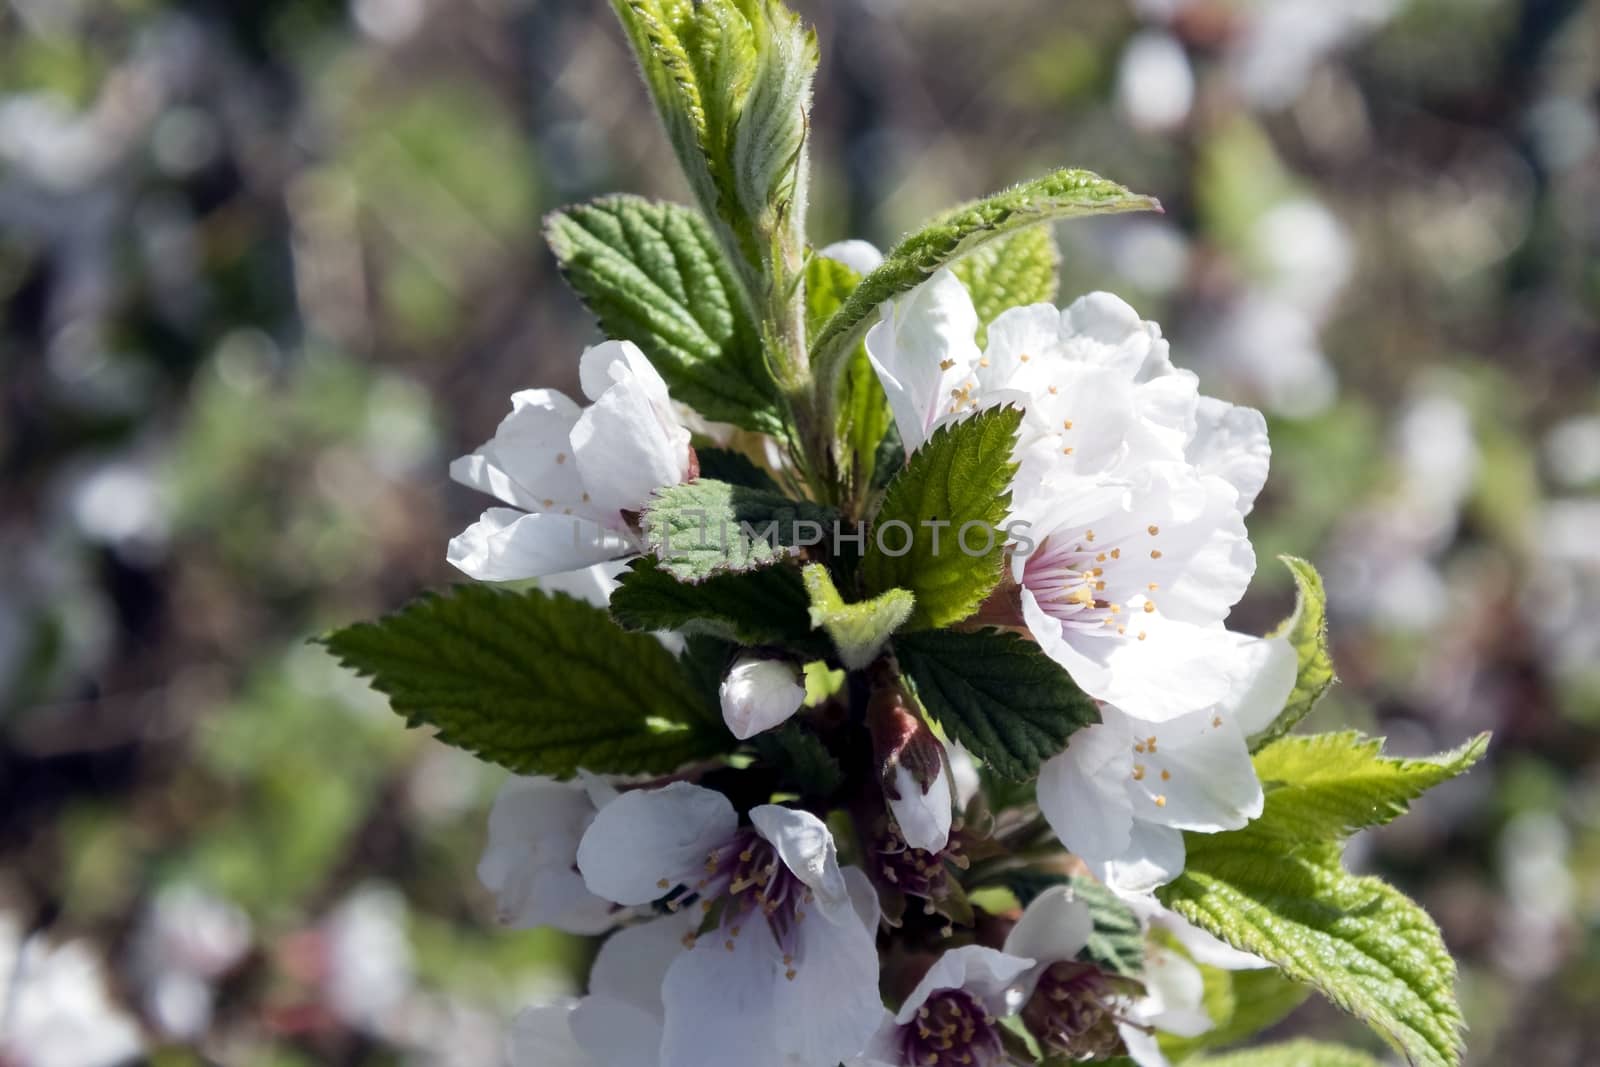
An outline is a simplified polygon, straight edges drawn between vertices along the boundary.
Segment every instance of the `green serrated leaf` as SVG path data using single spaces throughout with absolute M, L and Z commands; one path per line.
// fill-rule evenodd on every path
M 1310 562 L 1285 555 L 1282 560 L 1292 573 L 1297 586 L 1297 603 L 1294 613 L 1269 636 L 1287 635 L 1297 654 L 1298 672 L 1295 684 L 1281 713 L 1268 727 L 1249 739 L 1252 753 L 1288 732 L 1305 717 L 1336 680 L 1328 639 L 1326 619 L 1326 596 L 1320 576 Z
M 1038 646 L 1012 633 L 992 630 L 969 632 L 941 630 L 899 634 L 893 641 L 896 654 L 912 681 L 925 708 L 951 736 L 1000 775 L 1016 780 L 1034 776 L 1043 761 L 1061 752 L 1075 730 L 1100 721 L 1098 708 Z
M 916 287 L 941 268 L 997 239 L 1037 224 L 1079 216 L 1159 209 L 1159 203 L 1081 169 L 1062 170 L 950 211 L 895 246 L 886 257 L 884 263 L 867 276 L 813 341 L 810 360 L 820 382 L 836 382 L 849 356 L 864 336 L 875 310 L 883 302 Z
M 1197 1067 L 1381 1067 L 1380 1061 L 1363 1052 L 1342 1046 L 1303 1039 L 1263 1047 L 1184 1060 L 1185 1065 Z
M 778 432 L 783 424 L 777 389 L 766 366 L 758 332 L 737 281 L 721 256 L 710 228 L 700 216 L 685 207 L 618 194 L 550 214 L 545 233 L 562 272 L 609 337 L 635 342 L 659 371 L 673 395 L 708 418 L 763 432 Z
M 1040 303 L 1054 303 L 1058 295 L 1060 255 L 1052 227 L 1036 226 L 993 241 L 957 261 L 951 269 L 969 292 L 979 319 L 977 342 L 981 348 L 987 345 L 987 326 L 1002 312 L 1010 308 Z
M 1241 830 L 1213 835 L 1185 834 L 1186 870 L 1177 880 L 1157 892 L 1164 903 L 1222 940 L 1276 964 L 1288 978 L 1311 985 L 1341 1007 L 1364 1019 L 1415 1064 L 1449 1067 L 1459 1064 L 1461 1016 L 1453 992 L 1455 965 L 1434 923 L 1419 906 L 1379 879 L 1354 876 L 1341 867 L 1338 842 L 1350 831 L 1390 820 L 1425 789 L 1467 769 L 1482 755 L 1486 738 L 1477 738 L 1455 751 L 1428 761 L 1382 758 L 1376 745 L 1354 734 L 1282 738 L 1256 757 L 1257 773 L 1268 787 L 1262 816 Z
M 782 488 L 769 472 L 744 453 L 718 447 L 697 447 L 696 452 L 700 477 L 774 493 L 782 493 Z
M 441 594 L 423 596 L 391 616 L 341 629 L 321 639 L 342 664 L 369 678 L 411 726 L 435 726 L 440 739 L 518 772 L 570 777 L 580 767 L 599 773 L 659 773 L 720 752 L 728 742 L 713 706 L 708 707 L 671 654 L 654 637 L 622 631 L 603 610 L 568 596 L 534 590 L 520 593 L 467 584 Z
M 1341 840 L 1357 830 L 1385 824 L 1404 813 L 1412 800 L 1434 787 L 1467 771 L 1486 754 L 1490 735 L 1479 734 L 1460 747 L 1432 758 L 1407 759 L 1382 756 L 1382 740 L 1346 733 L 1286 736 L 1262 749 L 1254 758 L 1257 773 L 1270 797 L 1262 816 L 1237 833 L 1255 837 L 1263 847 L 1280 850 L 1309 842 Z
M 1023 414 L 1018 408 L 1000 408 L 984 411 L 938 429 L 891 482 L 876 518 L 861 572 L 869 593 L 876 594 L 895 588 L 909 589 L 917 600 L 909 628 L 922 629 L 948 626 L 969 617 L 997 585 L 1002 575 L 1005 536 L 999 531 L 1010 502 L 1010 483 L 1017 469 L 1011 453 Z
M 682 581 L 666 571 L 655 557 L 643 557 L 630 565 L 610 599 L 611 616 L 627 629 L 647 631 L 677 630 L 686 634 L 703 634 L 746 645 L 789 643 L 800 645 L 815 644 L 809 623 L 807 594 L 798 571 L 788 566 L 769 566 L 744 573 L 716 575 L 696 583 Z
M 1255 953 L 1279 966 L 1290 979 L 1312 985 L 1338 1006 L 1367 1021 L 1415 1064 L 1442 1067 L 1460 1063 L 1462 1019 L 1453 994 L 1455 967 L 1435 925 L 1423 910 L 1387 883 L 1342 871 L 1335 856 L 1272 857 L 1251 849 L 1216 849 L 1199 861 L 1192 856 L 1184 875 L 1158 892 L 1164 904 L 1238 948 Z
M 703 478 L 656 491 L 641 517 L 646 541 L 667 572 L 683 581 L 697 582 L 716 574 L 752 570 L 795 554 L 801 544 L 818 544 L 833 534 L 834 512 L 811 503 L 790 500 L 778 494 Z
M 764 760 L 780 769 L 784 783 L 803 795 L 820 798 L 831 796 L 844 783 L 844 772 L 838 760 L 830 753 L 817 736 L 798 722 L 791 720 L 780 728 L 757 735 L 752 741 Z
M 826 631 L 837 649 L 841 660 L 848 670 L 863 669 L 874 660 L 890 637 L 910 616 L 914 608 L 914 597 L 904 589 L 893 589 L 862 603 L 847 604 L 838 592 L 826 567 L 818 563 L 804 567 L 804 585 L 810 599 L 810 618 L 812 626 Z

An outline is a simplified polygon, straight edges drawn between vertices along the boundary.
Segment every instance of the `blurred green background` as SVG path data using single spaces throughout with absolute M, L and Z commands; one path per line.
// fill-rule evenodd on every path
M 518 387 L 575 387 L 577 355 L 594 332 L 542 246 L 539 217 L 556 206 L 618 188 L 687 200 L 606 4 L 553 0 L 0 0 L 0 1061 L 11 1067 L 110 1067 L 145 1054 L 161 1064 L 497 1064 L 502 1023 L 520 1003 L 571 989 L 588 948 L 553 934 L 498 932 L 473 872 L 499 773 L 411 732 L 304 638 L 451 581 L 443 546 L 483 503 L 446 480 L 446 462 L 488 436 Z M 1430 908 L 1461 961 L 1472 1064 L 1600 1064 L 1600 369 L 1600 6 L 1571 0 L 800 0 L 823 42 L 813 133 L 815 243 L 862 235 L 884 245 L 931 211 L 1059 165 L 1083 166 L 1160 197 L 1168 211 L 1063 226 L 1063 297 L 1111 288 L 1158 322 L 1209 392 L 1262 406 L 1273 422 L 1274 475 L 1251 523 L 1263 566 L 1237 625 L 1260 632 L 1288 610 L 1292 588 L 1274 553 L 1310 556 L 1328 581 L 1340 685 L 1317 717 L 1386 734 L 1399 753 L 1426 753 L 1495 730 L 1489 763 L 1425 799 L 1410 818 L 1353 843 L 1350 862 L 1393 878 Z M 1281 1029 L 1369 1041 L 1313 1001 Z

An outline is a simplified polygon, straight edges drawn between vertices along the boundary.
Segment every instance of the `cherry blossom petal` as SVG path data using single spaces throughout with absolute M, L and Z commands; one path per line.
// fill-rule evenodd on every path
M 572 571 L 624 555 L 636 550 L 628 538 L 606 530 L 588 519 L 548 513 L 528 514 L 508 508 L 492 508 L 485 511 L 479 520 L 448 543 L 447 559 L 453 566 L 480 582 L 521 580 Z
M 1207 709 L 1183 715 L 1155 725 L 1127 717 L 1110 707 L 1103 709 L 1103 717 L 1114 722 L 1135 754 L 1133 772 L 1126 781 L 1135 818 L 1177 829 L 1208 833 L 1241 828 L 1262 812 L 1263 795 L 1243 736 L 1229 713 Z
M 851 903 L 848 886 L 837 861 L 835 842 L 825 823 L 811 813 L 776 805 L 762 805 L 751 810 L 750 819 L 759 834 L 773 845 L 784 863 L 814 894 L 820 911 L 833 922 L 844 922 L 851 916 Z
M 576 1003 L 567 1002 L 530 1007 L 519 1012 L 506 1037 L 506 1056 L 511 1067 L 601 1067 L 580 1046 L 570 1026 Z M 648 1060 L 640 1066 L 648 1067 Z
M 451 478 L 528 511 L 549 510 L 570 507 L 585 515 L 582 505 L 583 485 L 571 453 L 570 434 L 582 410 L 569 398 L 555 390 L 535 389 L 512 394 L 512 411 L 501 421 L 492 439 L 474 452 L 451 463 Z
M 656 1067 L 661 1061 L 661 1047 L 663 1035 L 663 1020 L 661 1014 L 652 1014 L 631 1003 L 597 993 L 583 999 L 572 1012 L 570 1026 L 573 1035 L 591 1062 L 601 1067 Z M 526 1067 L 546 1067 L 542 1061 L 530 1061 Z
M 606 996 L 660 1019 L 664 1010 L 663 984 L 667 971 L 684 949 L 684 936 L 692 931 L 697 917 L 684 915 L 668 915 L 618 930 L 602 944 L 589 974 L 589 988 L 593 994 Z
M 866 1047 L 884 1014 L 878 991 L 879 960 L 876 945 L 876 907 L 869 926 L 852 906 L 836 916 L 807 915 L 800 921 L 793 962 L 787 966 L 795 976 L 779 978 L 776 989 L 777 1046 L 797 1064 L 835 1065 L 860 1053 Z M 850 881 L 867 882 L 858 870 Z M 847 899 L 853 903 L 858 895 L 847 891 Z
M 661 1067 L 780 1067 L 784 1061 L 774 1041 L 777 1028 L 775 985 L 782 980 L 783 965 L 778 947 L 766 922 L 749 923 L 737 937 L 700 939 L 695 946 L 681 953 L 669 968 L 664 984 L 665 1022 L 661 1047 Z
M 1011 955 L 1036 959 L 1040 969 L 1056 962 L 1074 959 L 1085 946 L 1093 929 L 1093 919 L 1087 904 L 1077 897 L 1070 886 L 1055 886 L 1042 893 L 1029 904 L 1020 919 L 1007 936 L 1002 950 Z
M 1128 846 L 1121 855 L 1100 863 L 1090 863 L 1091 871 L 1117 893 L 1147 893 L 1170 882 L 1183 872 L 1186 854 L 1182 831 L 1135 819 Z
M 868 241 L 857 239 L 851 239 L 832 243 L 818 251 L 818 255 L 838 262 L 864 276 L 882 264 L 884 257 L 882 252 Z
M 622 905 L 640 905 L 659 899 L 673 886 L 694 880 L 712 850 L 728 841 L 738 828 L 738 817 L 731 803 L 721 794 L 689 783 L 675 782 L 659 789 L 626 792 L 599 812 L 580 844 L 576 861 L 591 892 Z
M 488 841 L 478 866 L 479 880 L 497 897 L 497 919 L 518 929 L 549 925 L 573 934 L 595 935 L 608 929 L 615 923 L 611 903 L 591 894 L 574 867 L 578 844 L 596 810 L 582 786 L 540 778 L 514 777 L 502 786 L 489 815 Z
M 626 342 L 610 342 L 585 351 L 579 373 L 593 402 L 578 419 L 571 433 L 572 448 L 593 508 L 608 516 L 639 511 L 657 489 L 684 481 L 688 473 L 690 434 L 676 417 L 660 377 L 632 344 Z
M 1198 405 L 1196 431 L 1188 447 L 1188 459 L 1202 472 L 1223 478 L 1237 490 L 1240 510 L 1247 515 L 1267 479 L 1271 453 L 1266 421 L 1259 411 L 1209 397 L 1201 397 Z
M 1106 724 L 1095 724 L 1073 733 L 1064 752 L 1046 761 L 1041 767 L 1036 790 L 1040 810 L 1066 849 L 1090 862 L 1121 856 L 1130 846 L 1133 829 L 1133 809 L 1124 784 L 1132 772 L 1133 755 L 1125 737 Z
M 968 945 L 946 951 L 925 975 L 905 1001 L 894 1019 L 902 1027 L 916 1017 L 918 1011 L 934 993 L 943 990 L 966 990 L 997 1015 L 1006 1015 L 1005 994 L 1018 978 L 1035 965 L 1035 959 L 1016 956 L 980 945 Z
M 883 386 L 907 453 L 914 451 L 925 442 L 939 418 L 951 408 L 951 391 L 967 378 L 980 357 L 975 340 L 978 318 L 966 289 L 947 268 L 899 299 L 883 305 L 882 320 L 869 331 L 866 340 L 867 352 Z

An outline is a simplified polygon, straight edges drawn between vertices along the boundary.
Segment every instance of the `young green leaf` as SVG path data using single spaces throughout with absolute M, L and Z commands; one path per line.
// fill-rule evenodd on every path
M 755 57 L 749 93 L 738 115 L 732 153 L 735 188 L 745 214 L 762 221 L 762 229 L 773 233 L 779 225 L 789 225 L 796 249 L 803 246 L 807 174 L 806 129 L 810 107 L 812 80 L 819 62 L 815 33 L 804 29 L 798 17 L 776 0 L 758 0 L 753 6 Z
M 914 593 L 917 606 L 908 624 L 913 630 L 948 626 L 969 617 L 993 590 L 1002 576 L 1005 537 L 1000 530 L 1010 503 L 1010 483 L 1017 469 L 1011 453 L 1023 414 L 1018 408 L 1000 408 L 983 411 L 940 429 L 910 457 L 909 463 L 891 482 L 877 516 L 862 567 L 867 591 L 874 594 L 901 587 Z
M 1309 562 L 1285 555 L 1282 560 L 1292 573 L 1297 586 L 1297 601 L 1294 613 L 1269 636 L 1287 635 L 1297 654 L 1299 667 L 1296 681 L 1284 709 L 1268 727 L 1250 738 L 1250 747 L 1253 752 L 1288 732 L 1305 717 L 1336 680 L 1328 642 L 1326 618 L 1326 597 L 1320 576 Z
M 817 62 L 816 40 L 778 0 L 611 0 L 629 38 L 672 145 L 698 201 L 751 295 L 763 291 L 763 268 L 777 247 L 791 248 L 797 256 L 803 243 L 806 180 L 805 139 L 811 82 Z
M 1426 788 L 1467 770 L 1483 753 L 1485 737 L 1429 761 L 1382 758 L 1376 745 L 1354 734 L 1283 738 L 1256 756 L 1257 771 L 1267 788 L 1263 815 L 1242 830 L 1212 835 L 1185 834 L 1186 871 L 1157 894 L 1164 903 L 1225 942 L 1275 963 L 1290 979 L 1312 985 L 1336 1004 L 1367 1021 L 1417 1065 L 1451 1067 L 1459 1062 L 1461 1017 L 1453 993 L 1455 967 L 1436 927 L 1423 910 L 1385 882 L 1347 873 L 1340 864 L 1339 843 L 1352 830 L 1389 821 Z
M 812 343 L 811 361 L 818 380 L 830 388 L 842 372 L 849 355 L 871 324 L 872 314 L 881 303 L 913 288 L 939 270 L 991 241 L 1037 224 L 1079 216 L 1159 209 L 1159 202 L 1080 169 L 1059 171 L 948 212 L 899 243 L 886 257 L 884 263 L 867 276 Z
M 611 5 L 627 35 L 670 142 L 697 199 L 704 208 L 715 205 L 719 196 L 707 155 L 712 130 L 701 95 L 695 60 L 679 34 L 692 28 L 696 5 L 692 0 L 611 0 Z
M 1381 1067 L 1380 1061 L 1363 1052 L 1342 1046 L 1304 1039 L 1279 1044 L 1184 1060 L 1185 1067 Z
M 611 616 L 627 629 L 649 631 L 675 630 L 688 634 L 699 633 L 747 645 L 773 644 L 818 645 L 810 630 L 806 590 L 796 569 L 788 566 L 769 566 L 742 573 L 718 574 L 694 584 L 672 576 L 654 556 L 633 561 L 610 599 Z
M 776 388 L 765 363 L 758 332 L 737 280 L 728 268 L 705 221 L 688 208 L 618 194 L 550 214 L 546 222 L 546 234 L 562 273 L 610 337 L 634 341 L 657 368 L 674 396 L 709 418 L 764 432 L 778 432 L 783 424 Z
M 810 617 L 812 626 L 826 631 L 833 642 L 845 667 L 852 670 L 862 669 L 874 660 L 890 637 L 910 616 L 914 607 L 913 595 L 902 589 L 893 589 L 862 603 L 846 604 L 837 590 L 826 567 L 812 563 L 804 568 L 805 589 L 810 598 Z
M 841 476 L 850 480 L 853 496 L 858 497 L 872 484 L 880 446 L 892 422 L 892 416 L 885 393 L 867 357 L 864 345 L 858 343 L 839 382 L 837 435 L 841 443 Z M 808 334 L 814 336 L 847 300 L 861 280 L 861 276 L 847 265 L 823 256 L 813 256 L 807 266 L 806 287 Z
M 778 494 L 703 478 L 656 491 L 641 517 L 646 541 L 671 576 L 694 583 L 719 573 L 752 570 L 796 553 L 801 545 L 822 544 L 832 533 L 833 513 L 812 503 L 790 500 Z
M 343 664 L 368 677 L 410 725 L 432 725 L 440 739 L 519 772 L 568 777 L 582 767 L 598 773 L 659 773 L 720 752 L 730 743 L 713 707 L 708 708 L 671 654 L 654 637 L 624 632 L 600 609 L 563 594 L 515 593 L 480 585 L 461 585 L 441 594 L 424 596 L 392 615 L 332 632 L 321 641 Z
M 1077 959 L 1095 964 L 1105 971 L 1136 979 L 1144 970 L 1145 932 L 1139 918 L 1110 890 L 1092 878 L 1074 875 L 1070 876 L 1029 868 L 1017 868 L 1003 875 L 1002 880 L 1024 907 L 1045 890 L 1057 885 L 1071 886 L 1074 896 L 1087 906 L 1092 922 L 1091 934 Z
M 1458 748 L 1431 758 L 1406 759 L 1383 756 L 1381 740 L 1348 733 L 1285 736 L 1255 755 L 1256 771 L 1270 797 L 1262 816 L 1238 832 L 1257 839 L 1262 848 L 1280 852 L 1306 842 L 1341 840 L 1358 830 L 1384 824 L 1406 812 L 1410 801 L 1434 787 L 1469 770 L 1486 752 L 1490 735 L 1480 734 Z
M 1191 855 L 1185 873 L 1157 894 L 1167 906 L 1236 947 L 1259 955 L 1280 967 L 1289 978 L 1312 985 L 1337 1005 L 1366 1021 L 1418 1066 L 1453 1067 L 1460 1062 L 1462 1020 L 1453 992 L 1456 966 L 1428 914 L 1393 887 L 1374 878 L 1354 876 L 1340 868 L 1336 851 L 1278 857 L 1236 843 L 1209 847 L 1201 856 Z M 1191 847 L 1199 836 L 1185 835 Z
M 978 344 L 985 347 L 988 326 L 1000 313 L 1010 308 L 1040 303 L 1054 303 L 1058 295 L 1060 255 L 1052 227 L 1041 225 L 1022 230 L 991 242 L 957 261 L 951 269 L 969 292 L 979 318 Z
M 1000 775 L 1016 780 L 1035 776 L 1041 763 L 1062 751 L 1072 733 L 1099 720 L 1098 706 L 1074 684 L 1066 672 L 1035 645 L 1012 633 L 990 630 L 975 632 L 938 630 L 900 634 L 894 640 L 894 649 L 926 710 L 951 736 Z

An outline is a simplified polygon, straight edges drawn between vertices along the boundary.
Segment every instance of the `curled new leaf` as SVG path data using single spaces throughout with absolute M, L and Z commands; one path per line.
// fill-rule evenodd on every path
M 846 358 L 865 334 L 873 312 L 881 303 L 912 289 L 939 270 L 996 239 L 1040 223 L 1081 216 L 1159 209 L 1159 203 L 1082 169 L 1061 170 L 951 211 L 894 246 L 881 265 L 866 277 L 812 343 L 811 360 L 819 381 L 830 385 L 842 371 Z
M 1320 576 L 1310 563 L 1294 557 L 1284 556 L 1283 561 L 1294 577 L 1297 588 L 1296 610 L 1271 636 L 1286 634 L 1297 655 L 1298 669 L 1296 681 L 1283 710 L 1268 727 L 1250 738 L 1251 751 L 1255 751 L 1289 731 L 1307 715 L 1336 680 L 1328 639 L 1326 619 L 1326 596 Z
M 893 633 L 911 614 L 915 604 L 912 594 L 902 589 L 893 589 L 862 603 L 847 604 L 836 589 L 826 568 L 818 563 L 806 566 L 804 573 L 805 588 L 810 598 L 810 616 L 812 625 L 826 631 L 831 638 L 846 668 L 854 670 L 864 668 L 874 659 Z

